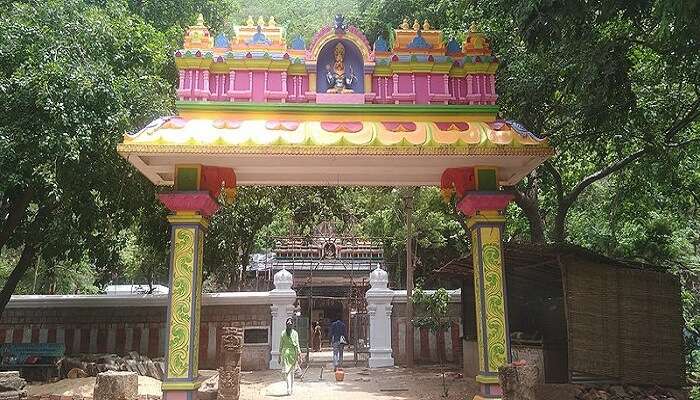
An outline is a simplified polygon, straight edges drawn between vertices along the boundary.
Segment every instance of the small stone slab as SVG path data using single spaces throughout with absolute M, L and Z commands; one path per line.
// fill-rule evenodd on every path
M 97 375 L 96 383 L 93 395 L 93 400 L 138 400 L 138 375 L 133 372 L 106 371 Z
M 25 379 L 21 378 L 19 371 L 5 371 L 0 373 L 0 392 L 21 391 L 26 385 Z

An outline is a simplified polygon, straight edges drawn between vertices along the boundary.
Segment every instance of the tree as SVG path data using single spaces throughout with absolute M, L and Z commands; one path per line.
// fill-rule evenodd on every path
M 431 293 L 426 292 L 423 288 L 422 282 L 418 282 L 410 300 L 416 305 L 417 311 L 416 316 L 412 322 L 414 326 L 427 329 L 434 334 L 444 334 L 451 326 L 453 322 L 449 314 L 449 293 L 444 288 L 440 288 Z M 442 397 L 448 398 L 448 387 L 445 374 L 445 360 L 441 359 L 443 392 Z
M 48 267 L 63 262 L 87 262 L 102 276 L 120 264 L 118 233 L 130 224 L 133 213 L 145 204 L 155 201 L 153 187 L 116 154 L 115 148 L 124 133 L 172 110 L 172 88 L 162 76 L 168 58 L 160 51 L 165 47 L 164 37 L 137 17 L 131 16 L 123 4 L 109 2 L 104 6 L 89 5 L 77 0 L 51 0 L 45 1 L 14 2 L 0 6 L 0 28 L 4 33 L 0 41 L 0 147 L 3 151 L 0 155 L 0 248 L 17 249 L 20 254 L 0 293 L 0 310 L 2 310 L 24 274 L 40 258 Z

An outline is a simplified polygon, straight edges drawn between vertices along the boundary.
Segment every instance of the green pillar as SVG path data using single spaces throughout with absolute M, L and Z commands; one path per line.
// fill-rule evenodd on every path
M 507 303 L 502 245 L 502 236 L 505 220 L 503 216 L 497 211 L 483 211 L 468 218 L 468 224 L 471 231 L 476 307 L 477 335 L 478 343 L 479 375 L 475 378 L 480 387 L 480 392 L 474 399 L 497 399 L 502 397 L 502 391 L 498 381 L 498 367 L 511 362 L 509 331 L 507 313 Z
M 198 381 L 198 368 L 200 313 L 202 297 L 202 265 L 204 232 L 207 226 L 207 218 L 195 213 L 179 212 L 168 217 L 171 227 L 170 270 L 170 288 L 167 317 L 168 321 L 168 335 L 165 378 L 162 387 L 164 394 L 164 400 L 193 400 L 200 385 Z

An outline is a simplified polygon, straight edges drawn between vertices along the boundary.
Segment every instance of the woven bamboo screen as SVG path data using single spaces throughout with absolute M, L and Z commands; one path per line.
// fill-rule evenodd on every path
M 566 296 L 569 347 L 569 371 L 602 377 L 628 384 L 678 386 L 684 382 L 683 368 L 682 316 L 678 278 L 668 274 L 601 264 L 575 257 L 567 257 L 562 260 L 562 270 Z

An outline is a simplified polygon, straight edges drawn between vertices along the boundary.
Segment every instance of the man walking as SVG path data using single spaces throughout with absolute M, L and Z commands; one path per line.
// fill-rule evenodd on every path
M 299 359 L 301 355 L 301 351 L 297 331 L 293 329 L 293 321 L 291 317 L 286 320 L 286 329 L 281 335 L 279 349 L 280 352 L 278 362 L 281 366 L 287 387 L 287 394 L 289 395 L 293 394 L 294 373 Z
M 330 331 L 330 337 L 331 343 L 333 350 L 333 361 L 334 371 L 336 371 L 342 367 L 344 345 L 348 344 L 347 343 L 346 338 L 346 325 L 342 320 L 338 319 L 331 324 Z

